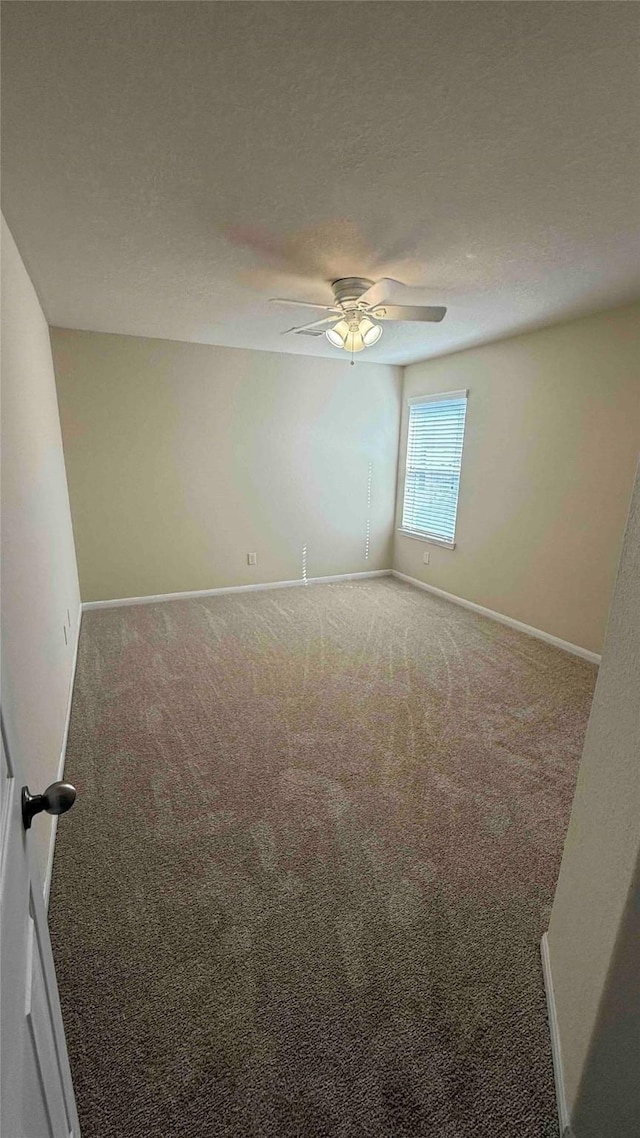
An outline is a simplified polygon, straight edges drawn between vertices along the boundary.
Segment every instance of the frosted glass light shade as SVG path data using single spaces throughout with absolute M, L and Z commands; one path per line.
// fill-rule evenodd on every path
M 334 346 L 342 348 L 345 344 L 345 339 L 349 332 L 349 326 L 346 320 L 342 319 L 335 325 L 326 331 L 326 337 Z
M 357 328 L 348 332 L 343 345 L 344 349 L 350 353 L 355 353 L 363 350 L 366 346 L 363 338 L 358 327 Z
M 383 330 L 381 326 L 374 323 L 366 316 L 360 322 L 359 327 L 359 331 L 364 341 L 364 345 L 368 347 L 373 345 L 380 339 Z

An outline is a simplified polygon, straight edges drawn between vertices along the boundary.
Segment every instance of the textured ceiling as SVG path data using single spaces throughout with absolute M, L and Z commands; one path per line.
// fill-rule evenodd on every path
M 365 353 L 368 361 L 410 362 L 630 300 L 640 295 L 639 199 L 640 167 L 639 5 L 631 3 L 229 2 L 7 2 L 3 3 L 3 207 L 52 325 L 340 357 L 327 341 L 280 334 L 309 317 L 305 309 L 277 309 L 266 302 L 271 294 L 323 301 L 329 275 L 392 275 L 423 288 L 423 302 L 449 306 L 442 325 L 387 326 L 379 345 Z

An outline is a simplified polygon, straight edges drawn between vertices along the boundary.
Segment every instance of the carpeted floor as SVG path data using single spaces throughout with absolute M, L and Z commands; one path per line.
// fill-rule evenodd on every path
M 78 802 L 59 827 L 49 919 L 84 1138 L 557 1138 L 549 1041 L 538 944 L 547 923 L 596 672 L 581 660 L 389 578 L 89 612 L 84 616 L 66 771 L 78 789 Z

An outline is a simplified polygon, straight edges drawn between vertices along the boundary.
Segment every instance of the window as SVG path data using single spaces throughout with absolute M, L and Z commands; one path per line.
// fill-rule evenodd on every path
M 415 536 L 454 548 L 458 497 L 467 400 L 467 390 L 431 396 L 419 397 L 409 400 L 409 415 L 405 480 L 401 530 L 411 536 Z

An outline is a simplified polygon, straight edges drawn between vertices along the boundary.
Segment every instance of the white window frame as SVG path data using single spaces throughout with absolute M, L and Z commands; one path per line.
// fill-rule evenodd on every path
M 464 399 L 468 401 L 469 389 L 450 391 L 412 397 L 407 400 L 408 409 L 404 434 L 404 456 L 402 486 L 399 503 L 400 511 L 400 523 L 398 531 L 401 535 L 451 550 L 456 549 L 455 532 L 457 528 L 458 508 L 459 499 L 456 500 L 456 509 L 454 525 L 454 540 L 450 541 L 431 534 L 426 531 L 411 530 L 403 527 L 402 522 L 404 514 L 406 486 L 410 411 L 411 405 L 432 402 L 445 402 L 449 400 Z M 462 458 L 464 451 L 464 432 L 460 466 L 460 478 L 462 473 Z M 466 432 L 466 413 L 465 415 L 465 434 Z

